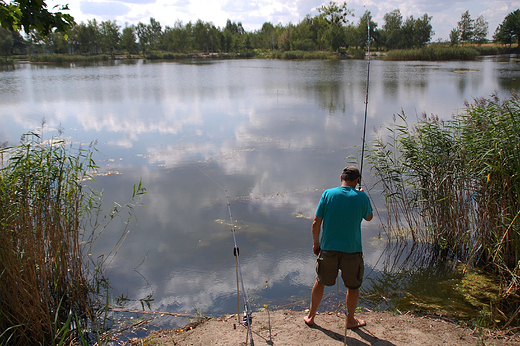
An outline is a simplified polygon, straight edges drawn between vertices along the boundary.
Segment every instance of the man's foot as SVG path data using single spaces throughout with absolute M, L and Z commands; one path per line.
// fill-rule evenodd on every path
M 347 321 L 347 327 L 348 329 L 352 329 L 361 327 L 366 326 L 366 321 L 362 320 L 360 320 L 354 319 L 354 322 L 349 321 L 348 323 Z
M 305 324 L 310 327 L 313 327 L 314 325 L 314 318 L 310 318 L 309 316 L 305 316 L 304 319 Z

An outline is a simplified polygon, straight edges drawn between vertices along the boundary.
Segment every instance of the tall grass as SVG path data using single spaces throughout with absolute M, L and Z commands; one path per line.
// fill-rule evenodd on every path
M 433 47 L 427 47 L 416 49 L 394 50 L 387 52 L 386 56 L 386 60 L 397 61 L 408 61 L 412 60 L 425 61 L 435 61 L 458 60 L 475 60 L 479 56 L 479 52 L 473 48 L 461 47 L 439 47 L 435 46 Z
M 81 330 L 99 331 L 97 317 L 102 310 L 98 301 L 99 294 L 105 281 L 102 275 L 103 262 L 92 263 L 84 256 L 94 237 L 94 233 L 85 230 L 92 220 L 96 221 L 99 203 L 95 196 L 86 191 L 82 183 L 96 167 L 92 157 L 92 149 L 73 148 L 60 139 L 42 140 L 35 134 L 24 136 L 19 146 L 0 149 L 0 332 L 0 344 L 29 345 L 54 345 L 82 340 L 85 345 L 88 341 Z
M 413 126 L 408 126 L 405 114 L 399 114 L 399 121 L 387 127 L 385 135 L 378 138 L 372 147 L 370 159 L 374 171 L 382 188 L 388 210 L 388 220 L 389 236 L 391 240 L 404 240 L 423 241 L 434 245 L 444 257 L 463 261 L 475 265 L 481 265 L 499 274 L 504 280 L 504 299 L 520 290 L 520 250 L 519 246 L 520 228 L 520 99 L 518 94 L 513 94 L 503 102 L 495 95 L 488 99 L 477 99 L 472 104 L 466 103 L 464 111 L 445 121 L 435 116 L 424 116 Z

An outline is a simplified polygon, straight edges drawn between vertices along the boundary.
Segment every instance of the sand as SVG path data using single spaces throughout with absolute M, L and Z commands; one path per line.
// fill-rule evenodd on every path
M 307 326 L 303 320 L 305 311 L 277 310 L 275 311 L 262 311 L 253 314 L 252 327 L 254 345 L 310 345 L 337 346 L 346 344 L 351 346 L 364 345 L 384 346 L 399 345 L 520 345 L 520 338 L 516 336 L 506 336 L 502 333 L 478 328 L 469 328 L 441 318 L 415 316 L 410 313 L 404 314 L 394 314 L 390 312 L 363 312 L 356 314 L 356 318 L 366 320 L 367 326 L 347 331 L 345 341 L 345 314 L 323 313 L 317 315 L 314 327 Z M 226 315 L 219 318 L 206 319 L 175 330 L 165 330 L 153 332 L 146 339 L 132 339 L 131 346 L 144 345 L 166 346 L 179 345 L 243 345 L 250 344 L 247 326 L 238 323 L 236 315 Z

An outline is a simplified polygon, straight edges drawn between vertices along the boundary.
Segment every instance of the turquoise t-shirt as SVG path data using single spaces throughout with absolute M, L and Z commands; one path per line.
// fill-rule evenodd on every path
M 365 192 L 348 187 L 339 186 L 325 191 L 321 198 L 316 211 L 316 216 L 323 218 L 322 233 L 320 243 L 320 248 L 324 250 L 335 251 L 340 251 L 349 253 L 362 252 L 361 227 L 362 219 L 369 217 L 372 213 L 372 207 L 369 199 Z

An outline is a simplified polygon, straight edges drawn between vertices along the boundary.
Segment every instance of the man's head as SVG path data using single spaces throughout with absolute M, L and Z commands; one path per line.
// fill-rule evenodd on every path
M 342 180 L 346 182 L 357 182 L 357 180 L 360 176 L 360 173 L 358 169 L 354 166 L 348 166 L 343 169 L 343 171 L 341 177 Z

